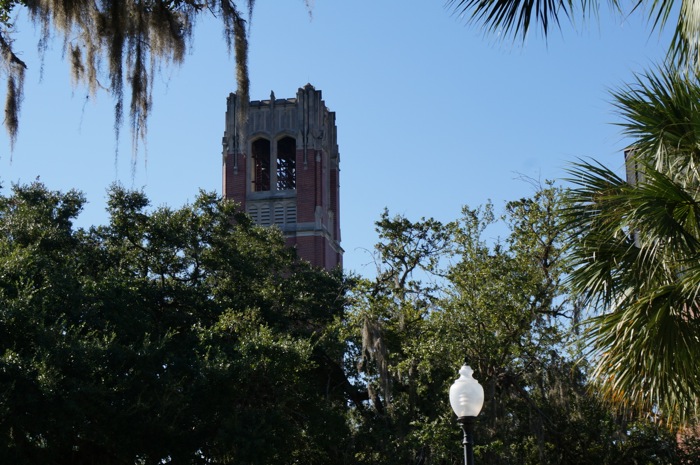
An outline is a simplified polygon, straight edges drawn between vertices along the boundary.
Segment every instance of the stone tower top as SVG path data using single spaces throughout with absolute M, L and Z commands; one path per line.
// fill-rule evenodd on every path
M 260 225 L 277 225 L 284 233 L 288 244 L 296 248 L 300 256 L 315 265 L 329 269 L 342 265 L 342 249 L 340 245 L 339 206 L 339 157 L 335 114 L 326 107 L 320 91 L 308 84 L 298 90 L 295 98 L 276 98 L 272 91 L 268 100 L 249 101 L 247 122 L 238 122 L 237 107 L 241 104 L 236 94 L 230 94 L 227 100 L 226 125 L 223 140 L 223 191 L 225 197 L 237 201 Z

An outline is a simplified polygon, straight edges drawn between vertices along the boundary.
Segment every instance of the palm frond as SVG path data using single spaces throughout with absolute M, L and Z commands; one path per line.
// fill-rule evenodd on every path
M 572 252 L 572 263 L 576 271 L 570 277 L 572 288 L 592 305 L 607 307 L 624 291 L 624 276 L 620 274 L 620 264 L 634 263 L 637 259 L 638 251 L 633 237 L 625 223 L 625 212 L 630 211 L 624 193 L 629 187 L 626 182 L 610 170 L 597 163 L 578 162 L 570 169 L 568 181 L 577 187 L 568 191 L 566 197 L 567 201 L 562 210 L 565 226 L 568 230 L 575 245 Z
M 700 159 L 700 86 L 696 75 L 684 73 L 673 67 L 662 67 L 658 69 L 637 74 L 633 83 L 612 91 L 613 103 L 623 121 L 619 124 L 623 130 L 623 134 L 634 139 L 633 161 L 643 165 L 650 164 L 661 173 L 673 174 L 675 180 L 684 175 L 690 183 L 698 183 L 698 170 Z
M 601 1 L 580 0 L 580 3 L 572 0 L 446 0 L 446 6 L 458 15 L 463 16 L 471 23 L 480 23 L 486 31 L 504 38 L 508 37 L 525 39 L 533 26 L 539 26 L 545 39 L 553 27 L 561 28 L 561 18 L 567 18 L 574 22 L 579 15 L 583 20 L 591 13 L 597 14 Z M 629 11 L 625 11 L 625 16 L 642 6 L 646 9 L 653 30 L 662 30 L 677 15 L 674 34 L 667 55 L 668 61 L 679 68 L 695 72 L 700 70 L 700 4 L 695 0 L 681 0 L 680 5 L 675 0 L 653 0 L 649 2 L 639 0 L 634 3 Z M 623 12 L 619 0 L 609 0 L 608 4 L 615 13 Z
M 685 422 L 697 414 L 697 400 L 700 395 L 700 376 L 696 362 L 700 354 L 700 318 L 698 294 L 700 289 L 700 206 L 697 189 L 688 189 L 688 184 L 659 171 L 650 163 L 636 165 L 644 173 L 632 185 L 598 163 L 578 162 L 569 171 L 569 180 L 574 186 L 567 194 L 567 204 L 563 211 L 572 239 L 574 269 L 570 278 L 573 288 L 588 304 L 603 310 L 602 314 L 590 320 L 586 336 L 596 360 L 595 373 L 601 381 L 602 391 L 610 401 L 629 407 L 660 412 L 669 421 Z
M 696 256 L 700 248 L 700 205 L 695 197 L 693 192 L 686 190 L 684 183 L 679 182 L 649 166 L 645 166 L 643 180 L 630 188 L 628 194 L 631 209 L 629 213 L 630 222 L 640 239 L 667 242 L 670 250 L 675 251 L 681 257 Z
M 647 297 L 593 319 L 586 336 L 594 348 L 596 362 L 594 374 L 600 381 L 603 395 L 612 402 L 630 408 L 648 412 L 655 411 L 667 421 L 674 423 L 688 423 L 698 414 L 698 401 L 700 394 L 700 381 L 698 377 L 697 358 L 700 353 L 697 322 L 677 311 L 678 288 L 670 285 L 658 289 Z
M 668 59 L 679 67 L 694 72 L 700 71 L 700 6 L 693 0 L 682 0 L 674 34 L 668 53 Z M 654 2 L 655 11 L 660 19 L 657 23 L 664 24 L 669 17 L 675 3 L 671 0 L 662 0 Z
M 471 22 L 481 22 L 489 32 L 505 36 L 520 37 L 524 40 L 532 24 L 539 24 L 544 35 L 546 37 L 552 26 L 560 27 L 560 17 L 571 18 L 574 8 L 573 0 L 447 0 L 447 6 L 459 15 L 464 15 Z

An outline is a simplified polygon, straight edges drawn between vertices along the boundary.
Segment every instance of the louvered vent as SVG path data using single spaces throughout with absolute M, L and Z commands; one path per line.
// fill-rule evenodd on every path
M 248 205 L 248 212 L 255 223 L 264 226 L 268 226 L 275 224 L 280 226 L 291 225 L 296 223 L 297 218 L 296 203 L 288 201 L 279 201 L 274 203 L 266 202 L 255 203 Z

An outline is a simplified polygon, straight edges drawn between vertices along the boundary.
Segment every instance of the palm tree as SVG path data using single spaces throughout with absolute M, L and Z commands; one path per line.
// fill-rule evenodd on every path
M 700 228 L 700 103 L 700 83 L 696 74 L 679 73 L 675 68 L 665 68 L 637 76 L 634 83 L 613 92 L 614 103 L 623 120 L 623 132 L 635 141 L 627 161 L 639 176 L 630 183 L 598 163 L 577 162 L 570 171 L 573 187 L 567 195 L 569 204 L 565 212 L 572 234 L 575 271 L 571 275 L 574 290 L 600 313 L 589 321 L 586 333 L 596 365 L 595 372 L 601 383 L 603 394 L 614 403 L 655 414 L 665 421 L 681 424 L 697 422 L 700 393 Z
M 542 34 L 546 37 L 553 27 L 561 28 L 560 18 L 567 18 L 573 22 L 578 16 L 584 18 L 597 15 L 600 8 L 600 2 L 583 0 L 578 3 L 571 0 L 447 0 L 448 7 L 458 14 L 466 17 L 468 21 L 481 24 L 488 32 L 497 33 L 502 37 L 525 38 L 533 26 L 539 25 Z M 609 5 L 615 12 L 623 15 L 628 14 L 637 9 L 646 9 L 653 29 L 662 28 L 677 14 L 675 33 L 670 45 L 668 54 L 671 61 L 679 67 L 700 67 L 700 8 L 694 0 L 680 0 L 680 8 L 673 8 L 679 5 L 672 0 L 633 1 L 627 11 L 619 0 L 609 0 Z

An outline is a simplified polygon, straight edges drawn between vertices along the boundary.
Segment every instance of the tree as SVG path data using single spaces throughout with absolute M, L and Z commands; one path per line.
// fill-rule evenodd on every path
M 605 434 L 596 430 L 596 423 L 606 419 L 606 413 L 588 392 L 585 366 L 578 366 L 569 348 L 572 325 L 578 318 L 578 306 L 569 296 L 564 280 L 568 271 L 567 246 L 557 211 L 561 201 L 561 191 L 550 186 L 536 192 L 533 197 L 508 202 L 503 220 L 510 231 L 505 240 L 491 244 L 483 238 L 496 219 L 490 206 L 482 210 L 465 209 L 455 235 L 459 260 L 449 271 L 450 285 L 443 312 L 436 315 L 448 356 L 453 359 L 462 355 L 475 370 L 485 387 L 486 401 L 477 437 L 479 441 L 477 451 L 483 461 L 490 463 L 585 463 L 589 458 L 594 463 L 604 463 L 604 448 L 586 458 L 586 443 L 601 443 L 609 447 Z
M 0 4 L 0 53 L 7 77 L 7 85 L 4 123 L 13 145 L 17 135 L 26 65 L 14 50 L 12 41 L 13 29 L 11 19 L 17 9 L 26 9 L 30 19 L 41 31 L 39 47 L 44 53 L 55 32 L 62 36 L 65 56 L 69 57 L 74 83 L 85 84 L 91 97 L 101 88 L 106 88 L 115 99 L 115 132 L 118 139 L 124 112 L 125 80 L 130 91 L 128 114 L 134 151 L 146 135 L 148 117 L 151 109 L 152 86 L 154 75 L 163 65 L 180 64 L 184 61 L 187 46 L 198 18 L 205 13 L 220 18 L 227 43 L 235 52 L 237 90 L 242 102 L 248 103 L 249 85 L 248 81 L 246 20 L 238 5 L 242 3 L 247 7 L 247 17 L 252 15 L 254 0 L 239 2 L 232 0 L 109 0 L 97 2 L 86 0 L 2 0 Z M 246 106 L 240 105 L 240 121 L 245 121 Z M 101 74 L 100 63 L 107 63 L 106 76 Z
M 547 185 L 530 197 L 507 203 L 504 217 L 496 217 L 491 204 L 477 209 L 464 208 L 461 219 L 445 224 L 430 218 L 414 221 L 385 212 L 377 223 L 380 240 L 376 247 L 379 272 L 374 280 L 361 280 L 351 293 L 351 304 L 346 323 L 349 378 L 369 395 L 367 401 L 350 409 L 349 414 L 355 463 L 450 464 L 461 463 L 460 433 L 449 406 L 447 392 L 465 358 L 486 390 L 486 403 L 475 428 L 477 461 L 492 464 L 597 464 L 651 463 L 680 465 L 683 456 L 673 433 L 644 420 L 637 423 L 608 409 L 590 385 L 588 365 L 579 359 L 574 335 L 580 306 L 570 294 L 565 279 L 569 272 L 568 245 L 561 215 L 562 190 Z M 502 240 L 486 240 L 497 220 L 507 227 L 507 236 Z
M 367 401 L 353 406 L 349 413 L 353 434 L 355 463 L 367 464 L 394 463 L 438 463 L 435 456 L 441 454 L 433 449 L 447 437 L 444 422 L 437 421 L 447 412 L 436 407 L 442 404 L 444 375 L 434 377 L 433 371 L 442 372 L 445 361 L 437 363 L 426 344 L 430 337 L 429 314 L 436 309 L 439 286 L 425 281 L 437 272 L 440 259 L 451 247 L 450 231 L 434 218 L 414 222 L 402 217 L 391 217 L 386 210 L 376 224 L 381 242 L 376 245 L 378 273 L 374 280 L 357 279 L 351 293 L 349 314 L 344 322 L 344 335 L 348 348 L 346 370 L 358 390 L 366 393 Z M 431 422 L 436 435 L 421 439 L 413 422 Z
M 177 210 L 162 208 L 147 212 L 148 200 L 143 194 L 113 187 L 109 199 L 110 225 L 76 230 L 71 224 L 85 200 L 77 191 L 61 194 L 35 184 L 13 187 L 11 196 L 0 197 L 0 455 L 2 463 L 82 464 L 245 463 L 252 464 L 343 463 L 345 399 L 330 378 L 327 361 L 342 358 L 342 348 L 330 332 L 345 308 L 341 276 L 314 269 L 296 259 L 278 230 L 256 226 L 232 204 L 202 192 L 193 204 Z
M 584 301 L 603 312 L 594 318 L 587 333 L 596 361 L 596 372 L 608 399 L 643 412 L 654 412 L 667 422 L 687 423 L 697 421 L 700 384 L 696 361 L 700 355 L 700 321 L 698 313 L 698 290 L 700 286 L 700 209 L 698 165 L 700 134 L 698 130 L 698 106 L 700 87 L 696 76 L 680 74 L 672 70 L 662 70 L 659 74 L 649 73 L 638 76 L 636 83 L 614 92 L 616 106 L 624 120 L 621 127 L 635 141 L 626 164 L 635 176 L 629 183 L 601 165 L 587 162 L 576 163 L 570 172 L 575 188 L 568 194 L 570 205 L 566 210 L 572 232 L 575 266 L 571 282 Z
M 589 16 L 598 14 L 601 5 L 599 1 L 589 2 L 585 1 L 577 2 L 570 0 L 543 1 L 507 0 L 484 1 L 480 0 L 448 0 L 447 5 L 456 12 L 467 17 L 469 21 L 481 23 L 488 32 L 497 33 L 501 36 L 525 39 L 534 26 L 538 26 L 546 38 L 554 27 L 561 27 L 561 17 L 574 21 L 579 18 L 585 19 Z M 638 9 L 645 9 L 653 29 L 662 29 L 677 14 L 674 36 L 669 46 L 668 57 L 676 66 L 697 69 L 700 64 L 700 45 L 697 38 L 700 33 L 700 24 L 693 0 L 681 0 L 678 4 L 675 0 L 652 1 L 633 1 L 628 7 L 617 0 L 611 0 L 610 8 L 623 17 Z
M 181 209 L 157 208 L 149 212 L 145 195 L 113 186 L 109 194 L 109 225 L 76 230 L 72 223 L 85 201 L 81 193 L 55 193 L 38 184 L 13 187 L 11 195 L 0 196 L 0 461 L 4 463 L 89 464 L 229 464 L 356 463 L 453 464 L 461 460 L 460 436 L 447 403 L 447 391 L 465 354 L 487 391 L 487 402 L 478 424 L 476 453 L 482 461 L 497 464 L 635 464 L 696 465 L 692 438 L 681 449 L 672 432 L 645 421 L 633 422 L 608 410 L 589 385 L 587 366 L 577 363 L 566 347 L 576 307 L 561 279 L 568 270 L 559 213 L 560 192 L 553 188 L 508 204 L 505 217 L 509 230 L 506 240 L 488 243 L 482 235 L 495 219 L 490 207 L 465 210 L 461 220 L 444 224 L 430 218 L 414 222 L 385 213 L 378 223 L 381 241 L 377 248 L 381 268 L 375 280 L 352 278 L 357 284 L 347 300 L 343 276 L 315 269 L 295 258 L 278 229 L 257 227 L 232 204 L 205 193 Z
M 591 355 L 597 357 L 595 373 L 601 380 L 607 399 L 623 406 L 646 412 L 659 408 L 665 421 L 685 423 L 697 419 L 700 378 L 692 362 L 700 353 L 699 330 L 697 326 L 697 291 L 700 280 L 696 271 L 698 233 L 696 192 L 699 184 L 697 164 L 697 116 L 700 24 L 693 0 L 682 0 L 679 5 L 674 1 L 632 2 L 632 8 L 646 8 L 653 28 L 662 28 L 677 14 L 675 33 L 669 48 L 666 66 L 636 77 L 637 81 L 613 93 L 614 103 L 625 121 L 622 125 L 626 134 L 633 138 L 634 156 L 628 162 L 641 177 L 632 187 L 602 165 L 584 162 L 573 165 L 571 181 L 578 187 L 571 192 L 568 214 L 575 242 L 574 290 L 583 296 L 585 302 L 605 313 L 591 320 L 587 336 L 593 347 Z M 562 17 L 574 18 L 598 12 L 600 3 L 549 2 L 450 0 L 451 7 L 493 32 L 508 36 L 525 38 L 533 25 L 538 23 L 545 38 L 555 24 L 558 28 Z M 615 10 L 625 13 L 619 1 L 610 3 Z

